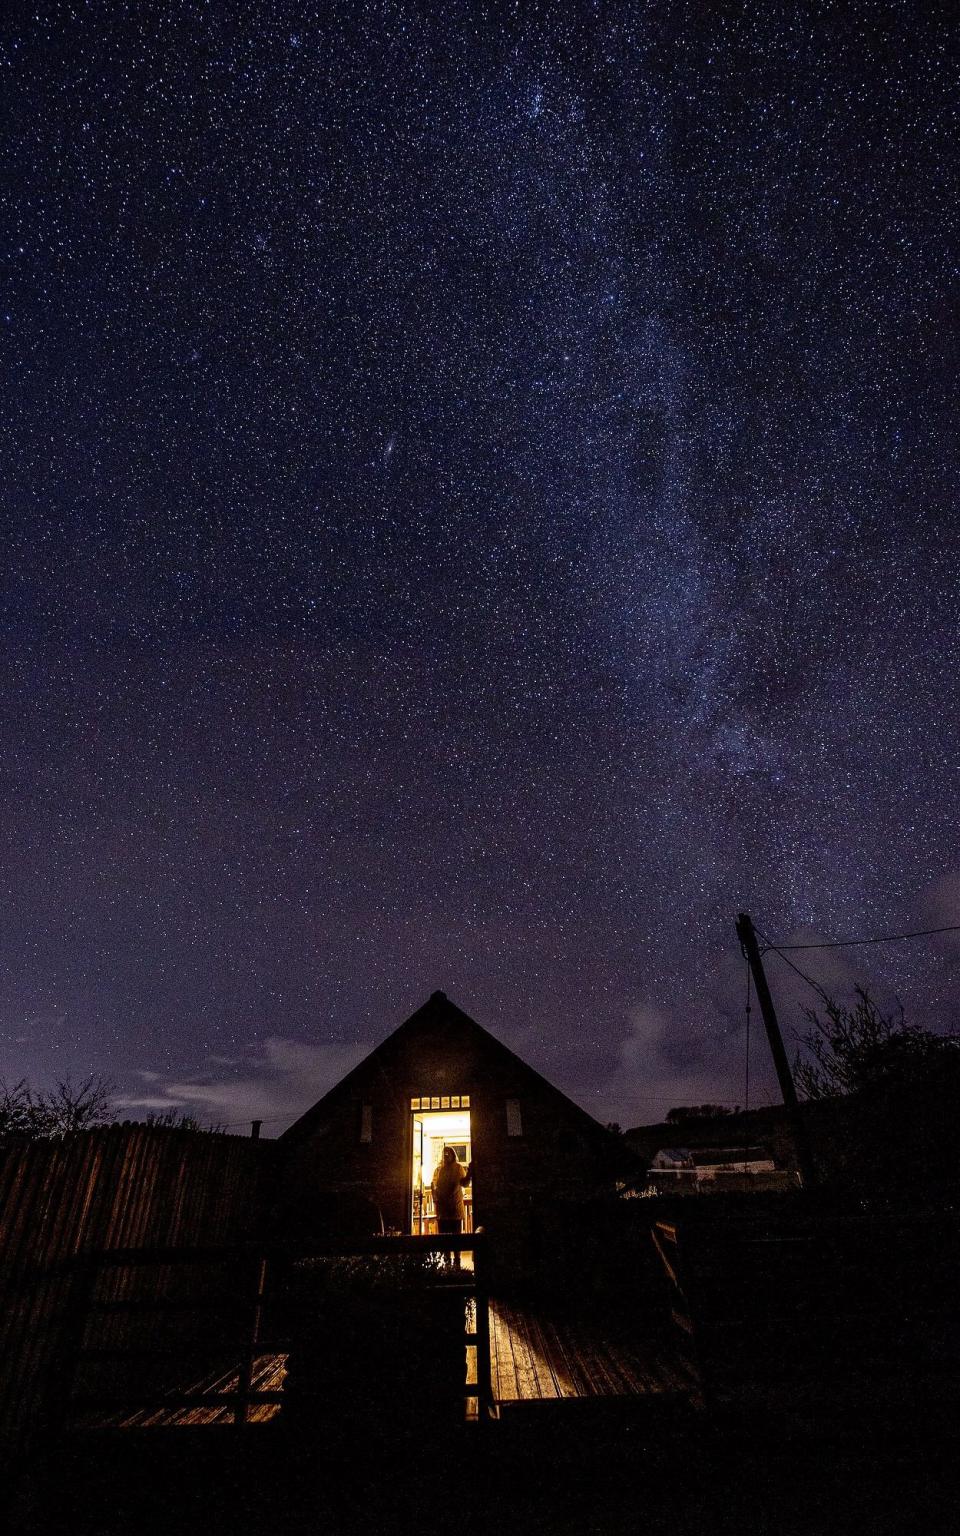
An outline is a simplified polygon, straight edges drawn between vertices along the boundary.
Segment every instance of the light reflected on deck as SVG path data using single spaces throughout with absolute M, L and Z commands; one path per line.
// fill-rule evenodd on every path
M 680 1362 L 656 1342 L 632 1338 L 628 1329 L 610 1329 L 587 1317 L 555 1316 L 538 1307 L 497 1298 L 490 1302 L 491 1372 L 493 1397 L 500 1403 L 569 1398 L 634 1398 L 655 1395 L 687 1396 L 696 1385 Z
M 644 1342 L 587 1317 L 557 1316 L 540 1306 L 495 1297 L 489 1303 L 491 1394 L 495 1405 L 564 1399 L 622 1399 L 654 1396 L 688 1397 L 699 1388 L 684 1363 L 654 1341 Z M 86 1416 L 82 1426 L 127 1428 L 217 1425 L 235 1422 L 233 1405 L 216 1399 L 239 1391 L 241 1374 L 235 1366 L 190 1383 L 190 1395 L 210 1395 L 210 1405 L 157 1407 L 121 1414 Z M 465 1385 L 475 1390 L 463 1400 L 466 1421 L 478 1420 L 477 1381 L 476 1300 L 466 1297 Z M 287 1353 L 270 1353 L 256 1357 L 251 1384 L 253 1392 L 282 1392 L 287 1372 Z M 247 1425 L 265 1424 L 282 1415 L 282 1403 L 253 1403 L 247 1408 Z

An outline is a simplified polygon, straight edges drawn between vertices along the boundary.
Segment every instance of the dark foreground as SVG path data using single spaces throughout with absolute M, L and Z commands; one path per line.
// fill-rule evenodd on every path
M 368 1533 L 417 1532 L 566 1533 L 769 1533 L 784 1536 L 957 1532 L 959 1487 L 954 1420 L 872 1430 L 865 1420 L 792 1431 L 788 1420 L 759 1415 L 710 1419 L 677 1406 L 626 1410 L 621 1405 L 571 1404 L 531 1407 L 482 1430 L 470 1425 L 440 1436 L 339 1435 L 295 1443 L 279 1422 L 242 1431 L 206 1428 L 88 1433 L 49 1451 L 25 1475 L 11 1515 L 13 1532 L 94 1536 L 140 1533 L 216 1536 L 222 1533 Z
M 647 1365 L 673 1350 L 676 1370 L 644 1375 L 634 1396 L 537 1397 L 505 1390 L 505 1342 L 494 1328 L 495 1394 L 503 1400 L 499 1422 L 455 1423 L 459 1387 L 446 1401 L 440 1387 L 457 1379 L 442 1359 L 435 1327 L 429 1354 L 404 1355 L 401 1336 L 371 1336 L 368 1323 L 331 1341 L 328 1331 L 302 1334 L 279 1419 L 242 1428 L 210 1425 L 73 1431 L 23 1467 L 11 1509 L 12 1536 L 284 1536 L 288 1533 L 547 1536 L 587 1533 L 686 1536 L 956 1536 L 960 1531 L 960 1356 L 955 1285 L 960 1238 L 956 1219 L 800 1218 L 754 1204 L 742 1219 L 712 1200 L 708 1210 L 686 1214 L 679 1248 L 658 1228 L 672 1284 L 663 1302 L 651 1273 L 638 1281 L 644 1249 L 619 1267 L 631 1278 L 626 1307 L 578 1294 L 531 1310 L 541 1331 L 515 1354 L 517 1384 L 548 1335 L 547 1322 L 601 1316 L 613 1339 L 630 1340 Z M 602 1373 L 608 1392 L 631 1387 L 575 1329 L 557 1324 L 567 1367 Z M 462 1316 L 451 1335 L 454 1363 L 463 1356 Z M 360 1367 L 357 1353 L 365 1336 L 372 1352 Z M 346 1373 L 328 1374 L 334 1359 L 348 1362 Z

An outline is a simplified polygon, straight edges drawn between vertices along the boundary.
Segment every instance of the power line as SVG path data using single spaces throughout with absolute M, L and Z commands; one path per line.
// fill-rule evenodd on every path
M 897 934 L 891 934 L 869 937 L 864 937 L 810 944 L 787 944 L 776 947 L 768 940 L 763 940 L 768 946 L 783 957 L 782 951 L 796 951 L 840 948 L 896 942 L 951 932 L 960 932 L 960 924 L 921 930 Z
M 764 943 L 766 952 L 773 952 L 816 992 L 827 1006 L 831 1006 L 833 1001 L 820 985 L 807 975 L 778 948 L 761 933 L 757 932 Z

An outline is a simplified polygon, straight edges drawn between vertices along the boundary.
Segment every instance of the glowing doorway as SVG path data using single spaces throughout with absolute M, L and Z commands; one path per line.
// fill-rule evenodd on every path
M 454 1096 L 454 1101 L 444 1095 L 444 1100 L 425 1098 L 412 1100 L 412 1133 L 411 1232 L 415 1235 L 437 1235 L 437 1223 L 433 1200 L 432 1181 L 435 1170 L 441 1161 L 444 1147 L 451 1146 L 460 1162 L 467 1166 L 472 1160 L 469 1096 Z M 473 1193 L 471 1183 L 463 1187 L 464 1207 L 463 1233 L 473 1232 Z

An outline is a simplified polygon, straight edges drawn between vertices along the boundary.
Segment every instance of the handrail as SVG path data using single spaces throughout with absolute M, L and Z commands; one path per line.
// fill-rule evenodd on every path
M 121 1267 L 163 1263 L 170 1264 L 225 1260 L 231 1258 L 261 1256 L 267 1259 L 325 1257 L 346 1257 L 382 1253 L 386 1254 L 428 1252 L 473 1252 L 487 1244 L 486 1234 L 480 1229 L 475 1233 L 459 1236 L 453 1234 L 382 1236 L 306 1243 L 289 1241 L 255 1242 L 219 1247 L 101 1249 L 76 1255 L 69 1261 L 72 1267 L 81 1267 L 92 1262 L 99 1267 Z
M 69 1264 L 80 1280 L 71 1310 L 73 1322 L 65 1372 L 64 1408 L 126 1407 L 131 1410 L 164 1406 L 171 1409 L 202 1405 L 234 1408 L 234 1423 L 247 1424 L 249 1406 L 284 1401 L 281 1393 L 254 1390 L 252 1383 L 256 1356 L 269 1352 L 260 1336 L 269 1264 L 307 1259 L 426 1253 L 473 1253 L 474 1271 L 463 1270 L 461 1283 L 443 1287 L 475 1298 L 476 1312 L 475 1331 L 465 1330 L 465 1339 L 477 1349 L 477 1385 L 464 1384 L 464 1397 L 478 1397 L 481 1422 L 494 1412 L 490 1367 L 489 1300 L 486 1276 L 488 1240 L 481 1227 L 476 1233 L 359 1238 L 319 1243 L 249 1243 L 218 1248 L 153 1248 L 101 1250 L 78 1255 Z M 240 1355 L 238 1389 L 224 1393 L 171 1392 L 159 1398 L 156 1392 L 128 1396 L 79 1394 L 75 1390 L 80 1361 L 86 1358 L 167 1356 L 166 1348 L 106 1351 L 83 1343 L 87 1317 L 93 1312 L 192 1310 L 234 1311 L 239 1304 L 250 1321 L 249 1332 Z M 222 1263 L 241 1258 L 249 1268 L 251 1282 L 245 1300 L 235 1296 L 216 1303 L 199 1299 L 195 1302 L 157 1297 L 95 1301 L 93 1293 L 99 1271 L 126 1268 Z

